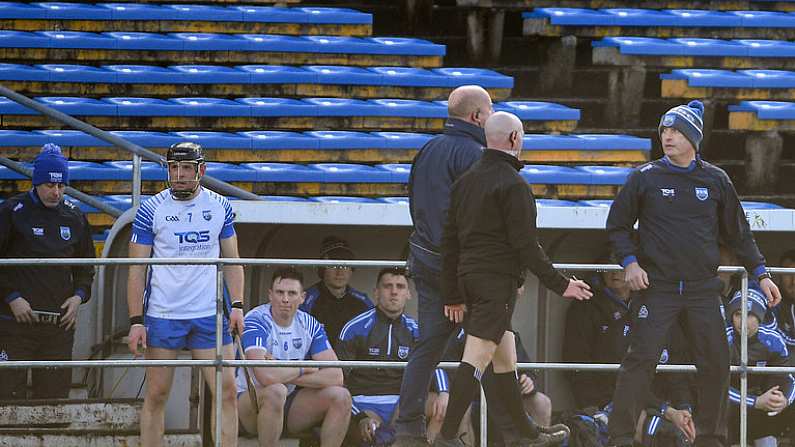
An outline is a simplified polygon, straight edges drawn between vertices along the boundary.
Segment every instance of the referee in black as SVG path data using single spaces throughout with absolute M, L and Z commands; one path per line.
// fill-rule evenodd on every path
M 521 121 L 511 113 L 497 112 L 486 121 L 485 130 L 487 146 L 480 161 L 454 183 L 441 247 L 442 259 L 442 293 L 445 304 L 445 315 L 455 323 L 464 322 L 467 335 L 462 361 L 456 373 L 441 433 L 434 442 L 434 446 L 463 446 L 456 434 L 461 420 L 472 399 L 484 370 L 492 362 L 494 371 L 493 382 L 521 438 L 509 444 L 520 446 L 541 446 L 563 441 L 566 431 L 540 428 L 529 421 L 523 407 L 516 372 L 516 350 L 511 324 L 517 289 L 527 268 L 537 275 L 543 284 L 558 294 L 581 300 L 591 298 L 590 287 L 582 281 L 569 279 L 557 272 L 539 244 L 536 229 L 536 206 L 529 186 L 517 172 L 524 166 L 519 160 L 524 132 Z
M 641 166 L 632 172 L 611 207 L 607 222 L 607 231 L 612 248 L 622 261 L 626 278 L 632 290 L 640 292 L 633 306 L 636 310 L 630 347 L 620 367 L 609 424 L 610 446 L 631 445 L 637 419 L 644 403 L 637 399 L 649 388 L 657 361 L 670 327 L 678 320 L 682 322 L 691 345 L 691 352 L 698 370 L 697 381 L 698 397 L 695 412 L 696 446 L 726 445 L 727 394 L 729 375 L 729 357 L 724 322 L 719 307 L 722 284 L 717 274 L 719 263 L 719 240 L 724 240 L 760 285 L 772 307 L 780 301 L 780 294 L 765 267 L 765 261 L 756 244 L 733 184 L 724 171 L 700 158 L 699 147 L 703 134 L 703 104 L 697 100 L 674 108 L 662 115 L 658 131 L 665 157 Z M 639 243 L 632 241 L 633 225 L 638 221 Z

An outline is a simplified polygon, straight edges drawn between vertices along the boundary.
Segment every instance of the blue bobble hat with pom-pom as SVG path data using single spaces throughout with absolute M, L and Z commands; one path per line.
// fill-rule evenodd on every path
M 661 118 L 658 130 L 660 136 L 664 128 L 674 128 L 680 131 L 691 143 L 696 151 L 699 151 L 701 142 L 703 138 L 703 124 L 704 106 L 701 101 L 695 100 L 685 105 L 680 105 L 673 108 L 666 112 Z
M 62 153 L 61 148 L 54 144 L 45 144 L 40 152 L 33 161 L 33 168 L 32 185 L 37 186 L 46 183 L 58 183 L 69 184 L 68 162 Z

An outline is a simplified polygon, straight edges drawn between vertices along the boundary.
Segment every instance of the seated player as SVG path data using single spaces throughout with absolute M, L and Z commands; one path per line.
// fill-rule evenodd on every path
M 340 368 L 256 367 L 250 369 L 258 407 L 254 409 L 243 368 L 239 368 L 237 377 L 239 417 L 242 429 L 251 434 L 257 434 L 260 446 L 275 447 L 283 434 L 296 434 L 319 425 L 321 447 L 339 447 L 345 436 L 345 430 L 339 428 L 348 426 L 351 413 L 351 396 L 343 385 L 343 375 Z M 330 345 L 323 327 L 310 315 L 297 309 L 304 299 L 301 273 L 290 267 L 274 271 L 269 292 L 270 303 L 253 308 L 246 316 L 242 344 L 247 360 L 261 360 L 272 358 L 278 360 L 301 360 L 336 361 L 337 357 Z
M 343 327 L 337 347 L 340 359 L 347 360 L 407 361 L 410 356 L 419 337 L 419 330 L 416 321 L 404 313 L 407 300 L 411 299 L 408 279 L 405 269 L 386 268 L 379 272 L 375 289 L 376 307 L 355 317 Z M 376 435 L 383 426 L 391 424 L 395 420 L 403 373 L 403 369 L 364 369 L 349 368 L 345 370 L 345 383 L 353 397 L 353 415 L 349 435 L 355 445 L 374 443 Z M 440 427 L 445 413 L 448 394 L 446 373 L 439 368 L 436 372 L 435 392 L 429 396 L 426 413 L 432 426 Z

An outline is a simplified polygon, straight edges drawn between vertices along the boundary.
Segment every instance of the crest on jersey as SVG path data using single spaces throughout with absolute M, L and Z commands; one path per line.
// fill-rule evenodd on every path
M 648 312 L 649 314 L 647 307 L 644 305 L 642 305 L 639 310 L 638 313 L 638 318 L 641 319 L 646 319 L 648 316 Z
M 695 190 L 696 197 L 701 201 L 704 201 L 708 199 L 709 195 L 708 188 L 702 188 L 696 187 Z
M 295 349 L 299 349 L 301 348 L 303 344 L 303 340 L 300 338 L 293 338 L 292 340 L 292 344 L 294 348 Z
M 212 219 L 212 215 L 211 210 L 203 210 L 202 213 L 204 220 L 209 221 Z
M 0 350 L 0 361 L 8 361 L 9 359 L 7 352 L 4 350 Z
M 70 227 L 66 226 L 60 226 L 60 235 L 62 239 L 67 241 L 71 239 L 71 231 Z
M 410 350 L 408 346 L 399 346 L 398 349 L 398 357 L 405 360 L 408 356 Z
M 659 363 L 663 364 L 667 364 L 669 360 L 669 353 L 667 349 L 663 349 L 659 361 Z

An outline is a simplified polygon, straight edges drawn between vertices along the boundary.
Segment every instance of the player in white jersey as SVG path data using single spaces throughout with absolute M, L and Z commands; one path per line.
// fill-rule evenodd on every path
M 199 183 L 206 169 L 199 144 L 185 142 L 173 145 L 167 153 L 169 188 L 142 203 L 136 214 L 129 250 L 129 257 L 185 257 L 196 258 L 239 257 L 231 206 L 224 197 L 201 187 Z M 128 306 L 130 317 L 129 348 L 135 356 L 139 356 L 139 344 L 143 347 L 147 359 L 176 359 L 179 350 L 190 349 L 194 359 L 214 359 L 216 342 L 216 267 L 211 265 L 169 265 L 145 266 L 130 266 L 128 282 Z M 173 368 L 151 367 L 146 371 L 147 388 L 141 413 L 141 445 L 161 446 L 163 441 L 165 407 L 173 380 Z M 224 266 L 225 295 L 232 300 L 228 310 L 229 322 L 224 317 L 223 340 L 225 359 L 235 358 L 228 323 L 241 334 L 243 329 L 243 300 L 244 282 L 242 266 Z M 236 446 L 238 426 L 234 372 L 233 368 L 224 368 L 222 402 L 223 409 L 222 442 L 224 446 Z M 206 366 L 202 372 L 215 401 L 215 369 Z
M 296 434 L 321 424 L 320 447 L 337 447 L 342 444 L 351 417 L 351 395 L 343 385 L 343 374 L 341 368 L 308 368 L 256 367 L 251 369 L 253 383 L 257 396 L 258 408 L 253 408 L 242 367 L 238 372 L 238 399 L 241 425 L 246 432 L 258 435 L 260 447 L 276 447 L 283 432 Z M 337 357 L 330 344 L 322 325 L 310 314 L 297 310 L 305 297 L 301 273 L 292 268 L 284 268 L 274 272 L 271 287 L 268 291 L 270 303 L 253 308 L 246 316 L 242 342 L 247 360 L 263 359 L 336 361 Z

